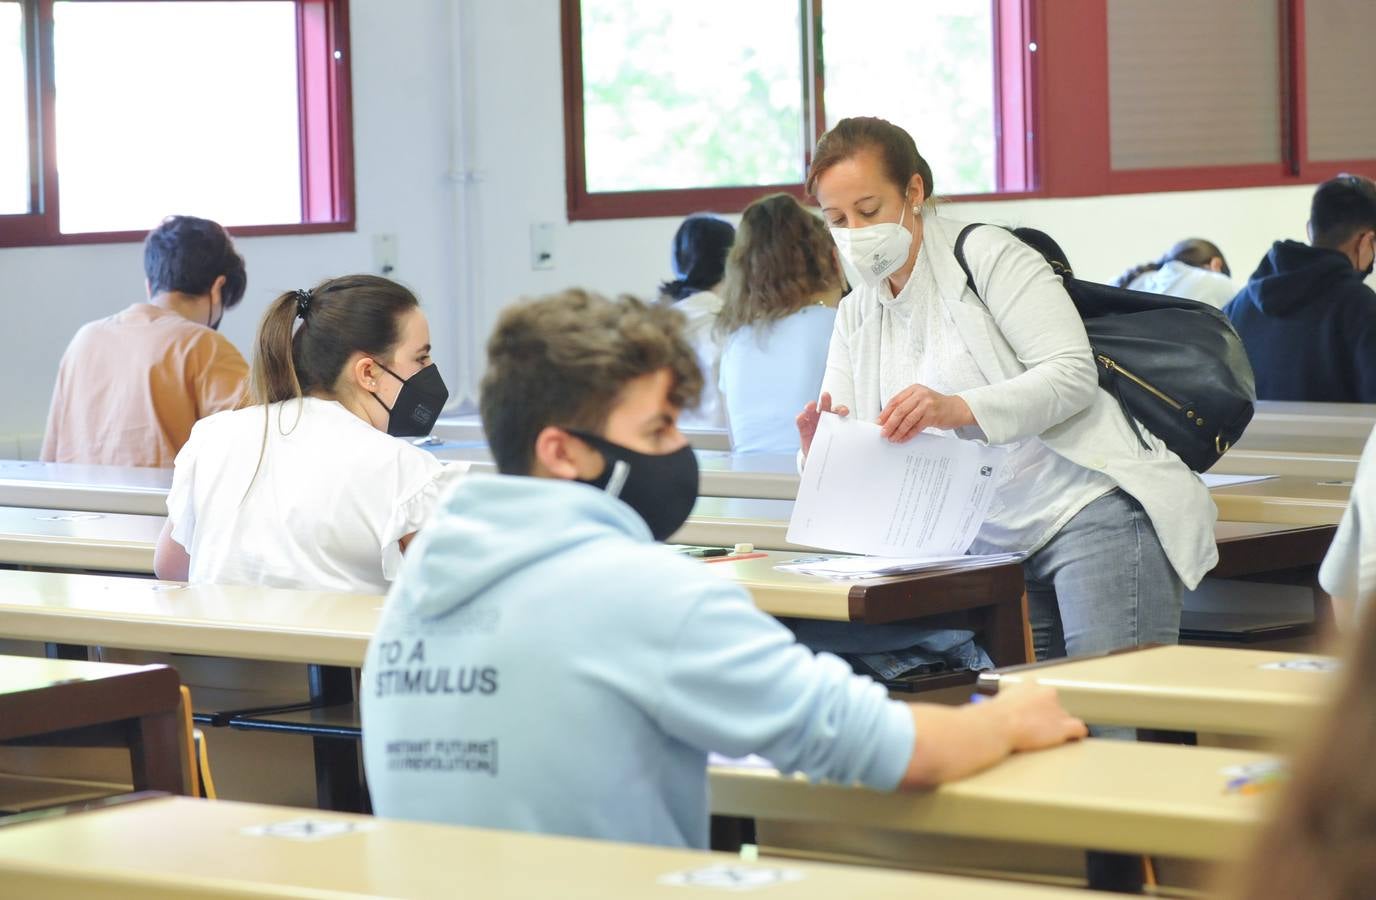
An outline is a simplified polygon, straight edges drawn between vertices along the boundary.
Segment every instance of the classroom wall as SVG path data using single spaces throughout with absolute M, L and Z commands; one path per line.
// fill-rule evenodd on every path
M 556 0 L 351 0 L 358 233 L 249 239 L 240 242 L 249 264 L 250 297 L 225 320 L 225 333 L 247 353 L 255 321 L 274 292 L 312 283 L 325 275 L 371 270 L 373 234 L 397 234 L 400 278 L 417 289 L 431 316 L 437 357 L 457 403 L 473 399 L 484 339 L 502 306 L 519 296 L 540 294 L 576 284 L 608 292 L 650 293 L 668 274 L 668 247 L 677 219 L 646 219 L 570 223 L 566 222 L 559 19 Z M 1309 193 L 1305 187 L 950 205 L 943 216 L 1041 227 L 1062 242 L 1078 272 L 1089 278 L 1109 279 L 1131 264 L 1156 256 L 1181 236 L 1205 236 L 1222 245 L 1238 278 L 1244 278 L 1274 238 L 1303 237 Z M 0 408 L 0 457 L 37 449 L 58 357 L 72 332 L 84 322 L 116 310 L 142 297 L 142 274 L 137 244 L 0 250 L 0 293 L 10 334 L 20 338 L 10 350 L 21 390 L 10 390 Z M 555 269 L 532 270 L 529 229 L 538 222 L 554 225 Z
M 222 330 L 247 356 L 256 323 L 269 301 L 282 291 L 313 284 L 329 275 L 372 270 L 372 236 L 383 232 L 397 235 L 398 277 L 420 293 L 437 336 L 436 357 L 445 370 L 456 368 L 450 264 L 453 235 L 448 173 L 451 99 L 449 13 L 447 0 L 355 0 L 351 4 L 358 232 L 244 239 L 237 242 L 247 261 L 249 290 L 243 303 L 227 314 Z M 59 357 L 72 333 L 84 322 L 115 312 L 144 298 L 141 245 L 135 244 L 0 249 L 0 307 L 4 312 L 12 380 L 0 404 L 0 457 L 37 454 Z

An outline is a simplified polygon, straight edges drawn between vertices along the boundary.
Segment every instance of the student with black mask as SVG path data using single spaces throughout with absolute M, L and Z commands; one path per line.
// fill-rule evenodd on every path
M 1241 292 L 1224 309 L 1241 337 L 1256 375 L 1257 398 L 1269 400 L 1376 403 L 1376 295 L 1364 282 L 1376 260 L 1376 183 L 1362 176 L 1341 175 L 1320 185 L 1313 198 L 1308 229 L 1310 245 L 1291 240 L 1276 241 Z
M 443 469 L 433 456 L 403 438 L 428 435 L 449 394 L 432 360 L 429 326 L 414 294 L 397 283 L 368 274 L 329 279 L 314 288 L 285 292 L 268 308 L 259 327 L 252 370 L 252 406 L 202 419 L 176 458 L 166 524 L 155 555 L 156 574 L 170 580 L 368 593 L 385 593 L 400 563 L 402 553 L 438 498 Z
M 686 320 L 685 335 L 695 350 L 699 366 L 705 377 L 700 403 L 695 410 L 685 411 L 680 422 L 686 427 L 726 429 L 727 423 L 717 386 L 722 340 L 714 327 L 724 302 L 718 291 L 724 278 L 727 256 L 735 240 L 736 230 L 729 222 L 710 214 L 695 214 L 685 219 L 675 233 L 672 250 L 672 263 L 676 278 L 659 285 L 662 299 L 673 304 Z

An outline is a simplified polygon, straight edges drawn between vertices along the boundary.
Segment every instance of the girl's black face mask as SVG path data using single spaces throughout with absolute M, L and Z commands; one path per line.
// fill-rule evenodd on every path
M 403 384 L 392 406 L 388 407 L 377 395 L 372 394 L 389 414 L 387 433 L 396 437 L 423 437 L 429 435 L 449 395 L 448 389 L 434 364 L 426 366 L 407 379 L 403 379 L 378 362 L 379 367 Z
M 692 447 L 688 445 L 666 454 L 644 454 L 594 435 L 574 430 L 567 431 L 596 449 L 602 454 L 605 464 L 602 472 L 594 479 L 580 481 L 602 490 L 626 503 L 646 522 L 655 541 L 665 541 L 686 522 L 698 497 L 699 469 Z

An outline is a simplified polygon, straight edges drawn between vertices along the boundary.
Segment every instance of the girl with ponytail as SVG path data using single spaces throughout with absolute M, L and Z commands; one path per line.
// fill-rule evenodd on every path
M 1128 270 L 1115 281 L 1115 285 L 1129 289 L 1201 301 L 1221 309 L 1237 294 L 1238 288 L 1230 279 L 1230 271 L 1220 249 L 1210 241 L 1196 238 L 1179 241 L 1157 260 L 1136 266 Z
M 430 355 L 429 326 L 414 294 L 397 283 L 367 274 L 330 279 L 311 289 L 283 293 L 269 307 L 258 328 L 251 378 L 252 406 L 200 420 L 177 458 L 168 503 L 169 516 L 154 559 L 158 577 L 202 583 L 240 584 L 369 593 L 386 593 L 405 547 L 437 498 L 442 467 L 433 456 L 403 439 L 428 434 L 449 395 Z

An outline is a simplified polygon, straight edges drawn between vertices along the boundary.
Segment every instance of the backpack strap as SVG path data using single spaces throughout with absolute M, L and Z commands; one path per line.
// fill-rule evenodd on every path
M 984 223 L 969 223 L 959 233 L 955 242 L 953 250 L 956 259 L 966 277 L 966 282 L 971 291 L 979 298 L 979 294 L 976 287 L 972 272 L 966 260 L 963 249 L 967 238 L 974 229 L 982 227 Z

